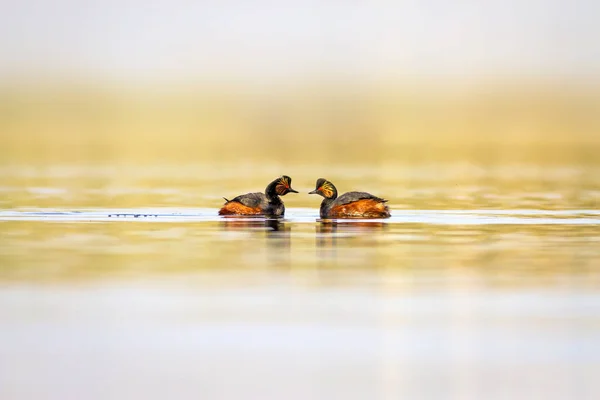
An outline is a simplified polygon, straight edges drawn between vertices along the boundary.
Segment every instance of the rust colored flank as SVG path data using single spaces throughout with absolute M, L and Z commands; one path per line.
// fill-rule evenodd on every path
M 387 206 L 379 200 L 373 199 L 362 199 L 353 202 L 332 207 L 328 214 L 330 218 L 343 217 L 356 217 L 379 218 L 384 218 L 389 216 L 389 212 Z
M 249 207 L 235 201 L 230 201 L 223 206 L 219 211 L 219 215 L 255 215 L 262 214 L 263 212 L 260 207 Z

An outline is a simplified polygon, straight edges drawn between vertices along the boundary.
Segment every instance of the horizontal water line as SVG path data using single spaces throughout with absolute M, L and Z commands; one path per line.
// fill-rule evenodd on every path
M 600 225 L 600 210 L 550 210 L 518 209 L 480 210 L 395 210 L 391 218 L 376 221 L 391 224 L 415 223 L 420 224 L 467 225 L 495 225 L 499 224 L 518 225 Z M 79 222 L 113 222 L 124 221 L 165 222 L 212 222 L 256 219 L 256 217 L 251 218 L 235 217 L 236 218 L 218 216 L 216 209 L 202 208 L 186 209 L 170 208 L 127 208 L 123 209 L 96 209 L 74 210 L 48 209 L 6 210 L 0 211 L 0 221 Z M 322 221 L 319 217 L 318 210 L 306 208 L 291 208 L 286 211 L 284 222 L 300 223 L 312 223 Z M 337 220 L 338 223 L 352 223 L 369 220 Z

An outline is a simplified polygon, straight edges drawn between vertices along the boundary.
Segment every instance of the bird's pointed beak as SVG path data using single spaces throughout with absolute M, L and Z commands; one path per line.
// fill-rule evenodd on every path
M 312 191 L 307 194 L 318 194 L 318 190 L 316 189 Z
M 299 192 L 295 190 L 290 187 L 289 187 L 288 191 L 294 193 L 299 193 Z

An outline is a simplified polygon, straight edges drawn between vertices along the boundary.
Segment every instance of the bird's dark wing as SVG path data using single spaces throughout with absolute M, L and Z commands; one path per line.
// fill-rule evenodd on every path
M 380 202 L 386 202 L 388 201 L 368 193 L 364 192 L 348 192 L 338 197 L 334 202 L 334 205 L 337 206 L 351 203 L 360 200 L 367 199 L 371 199 Z
M 238 196 L 231 200 L 233 202 L 238 202 L 246 206 L 253 208 L 259 207 L 263 207 L 269 203 L 264 193 L 257 192 L 255 193 L 249 193 L 242 195 Z

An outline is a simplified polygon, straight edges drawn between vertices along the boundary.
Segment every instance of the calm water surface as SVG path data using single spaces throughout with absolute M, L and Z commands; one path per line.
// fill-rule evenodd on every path
M 600 223 L 600 171 L 597 167 L 505 165 L 483 168 L 468 164 L 409 166 L 388 164 L 366 167 L 294 166 L 284 171 L 277 166 L 246 165 L 242 170 L 204 165 L 127 166 L 101 165 L 2 166 L 0 175 L 0 399 L 133 398 L 382 398 L 498 398 L 591 399 L 600 396 Z M 335 182 L 340 191 L 365 190 L 390 199 L 393 217 L 383 221 L 321 221 L 318 217 L 319 198 L 306 195 L 320 175 Z M 288 210 L 283 220 L 222 218 L 215 215 L 222 198 L 262 189 L 272 178 L 284 173 L 292 176 L 294 188 L 302 193 L 284 197 Z

